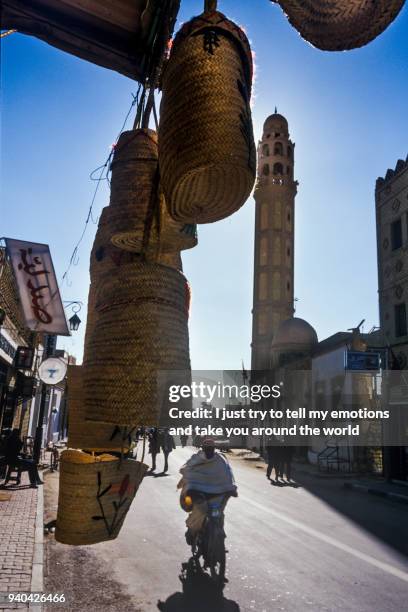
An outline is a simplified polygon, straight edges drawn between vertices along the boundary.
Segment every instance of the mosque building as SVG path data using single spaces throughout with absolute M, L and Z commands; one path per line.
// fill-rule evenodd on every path
M 251 371 L 270 369 L 276 356 L 289 351 L 293 355 L 309 354 L 317 343 L 316 331 L 305 321 L 294 317 L 294 249 L 295 215 L 295 200 L 298 184 L 294 177 L 294 157 L 295 145 L 290 138 L 287 119 L 275 110 L 275 113 L 269 116 L 264 123 L 262 137 L 258 146 L 258 171 L 257 182 L 254 194 L 255 202 L 255 232 L 252 342 Z

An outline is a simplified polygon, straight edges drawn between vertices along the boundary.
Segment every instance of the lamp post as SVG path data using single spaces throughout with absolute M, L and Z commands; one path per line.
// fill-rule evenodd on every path
M 41 381 L 41 392 L 39 412 L 33 447 L 33 459 L 36 464 L 39 464 L 43 434 L 43 425 L 47 394 L 47 384 Z M 82 302 L 78 301 L 63 301 L 64 308 L 72 307 L 73 314 L 68 321 L 70 331 L 77 331 L 81 322 L 81 321 L 77 314 L 81 310 Z M 52 350 L 49 346 L 46 346 L 44 352 L 44 360 L 51 356 Z

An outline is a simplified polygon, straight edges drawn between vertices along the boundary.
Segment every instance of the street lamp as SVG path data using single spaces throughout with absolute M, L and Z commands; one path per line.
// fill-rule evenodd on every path
M 77 313 L 81 310 L 82 302 L 78 301 L 63 301 L 64 307 L 65 308 L 73 307 L 72 308 L 73 315 L 68 319 L 69 327 L 69 331 L 77 331 L 81 322 L 81 320 Z
M 70 332 L 71 331 L 77 331 L 81 322 L 81 320 L 77 314 L 75 312 L 72 317 L 68 319 L 69 325 Z

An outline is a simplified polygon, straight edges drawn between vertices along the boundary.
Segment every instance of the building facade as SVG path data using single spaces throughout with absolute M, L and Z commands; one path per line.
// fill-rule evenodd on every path
M 379 303 L 380 323 L 385 345 L 388 349 L 389 357 L 389 367 L 395 370 L 408 370 L 408 210 L 408 157 L 404 160 L 399 159 L 394 169 L 388 169 L 384 177 L 377 178 L 375 193 L 377 237 Z M 387 477 L 399 480 L 408 480 L 408 446 L 391 446 L 385 449 L 385 469 Z M 401 406 L 394 406 L 394 414 L 398 411 L 401 416 L 399 429 L 408 432 L 406 413 L 408 401 L 406 387 L 401 394 L 406 397 Z
M 264 124 L 262 138 L 258 146 L 258 165 L 257 182 L 254 194 L 255 203 L 254 277 L 252 321 L 252 343 L 251 370 L 264 370 L 270 368 L 270 354 L 272 339 L 281 322 L 293 316 L 294 292 L 294 243 L 295 199 L 298 183 L 294 179 L 294 144 L 290 139 L 287 120 L 281 115 L 276 112 L 267 118 Z

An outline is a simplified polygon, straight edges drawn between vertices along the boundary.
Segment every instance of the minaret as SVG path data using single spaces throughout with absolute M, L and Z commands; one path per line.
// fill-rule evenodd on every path
M 293 316 L 294 310 L 294 242 L 295 200 L 298 182 L 294 180 L 294 145 L 289 137 L 288 122 L 275 108 L 275 113 L 267 118 L 264 124 L 262 139 L 258 147 L 258 175 L 254 196 L 256 204 L 255 225 L 254 276 L 252 347 L 252 370 L 260 370 L 269 369 L 272 338 L 281 322 Z

